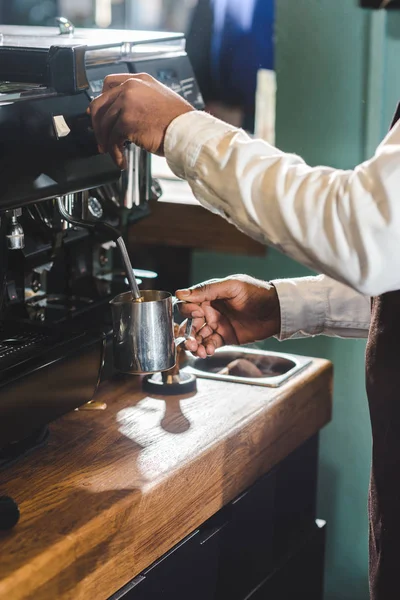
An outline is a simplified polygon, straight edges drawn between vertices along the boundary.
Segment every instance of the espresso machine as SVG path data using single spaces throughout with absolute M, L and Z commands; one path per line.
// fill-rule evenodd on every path
M 129 288 L 114 232 L 125 233 L 128 226 L 149 215 L 148 200 L 159 195 L 158 183 L 152 180 L 150 156 L 132 144 L 126 148 L 128 169 L 121 173 L 109 156 L 99 154 L 87 110 L 91 100 L 101 93 L 104 78 L 109 74 L 147 72 L 183 96 L 197 108 L 203 108 L 201 96 L 185 51 L 185 40 L 182 34 L 118 30 L 94 30 L 76 29 L 66 19 L 59 19 L 59 28 L 0 26 L 0 447 L 0 462 L 12 460 L 34 444 L 44 442 L 48 422 L 71 410 L 89 404 L 101 379 L 109 377 L 112 372 L 109 350 L 112 325 L 109 301 Z

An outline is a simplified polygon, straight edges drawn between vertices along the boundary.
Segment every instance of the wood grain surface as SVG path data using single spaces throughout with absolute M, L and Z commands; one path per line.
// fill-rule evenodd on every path
M 151 202 L 151 215 L 131 226 L 128 238 L 129 246 L 148 246 L 161 245 L 229 253 L 243 255 L 265 257 L 267 250 L 266 246 L 245 235 L 221 217 L 208 211 L 198 203 L 172 202 L 157 201 L 159 202 Z
M 73 412 L 52 424 L 49 444 L 0 474 L 0 493 L 12 496 L 20 506 L 21 520 L 14 530 L 0 535 L 0 600 L 105 600 L 259 478 L 327 423 L 331 416 L 332 367 L 327 361 L 314 360 L 308 368 L 278 390 L 199 379 L 197 394 L 190 397 L 152 398 L 142 393 L 139 378 L 120 378 L 105 385 L 95 399 L 108 403 L 105 411 Z

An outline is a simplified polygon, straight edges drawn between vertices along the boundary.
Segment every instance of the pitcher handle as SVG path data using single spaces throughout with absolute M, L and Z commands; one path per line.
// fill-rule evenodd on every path
M 183 336 L 178 336 L 180 337 L 175 338 L 175 342 L 176 346 L 178 346 L 183 343 L 191 336 L 193 319 L 191 317 L 187 319 L 185 331 Z M 173 310 L 179 304 L 183 304 L 187 303 L 186 301 L 182 300 L 180 300 L 174 296 L 173 295 L 172 300 Z

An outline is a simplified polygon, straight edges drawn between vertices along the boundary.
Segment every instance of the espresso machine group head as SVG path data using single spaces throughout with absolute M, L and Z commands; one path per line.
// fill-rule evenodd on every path
M 76 29 L 62 18 L 58 28 L 0 26 L 0 182 L 0 462 L 36 436 L 42 439 L 44 428 L 51 420 L 92 400 L 101 376 L 108 373 L 107 349 L 112 327 L 110 299 L 128 289 L 125 273 L 113 232 L 125 233 L 128 225 L 149 215 L 148 199 L 156 197 L 157 187 L 152 180 L 150 155 L 131 144 L 126 148 L 128 169 L 122 173 L 107 155 L 99 154 L 87 110 L 92 99 L 101 93 L 104 78 L 109 74 L 147 72 L 182 95 L 197 108 L 202 108 L 202 99 L 186 53 L 184 35 L 172 33 Z

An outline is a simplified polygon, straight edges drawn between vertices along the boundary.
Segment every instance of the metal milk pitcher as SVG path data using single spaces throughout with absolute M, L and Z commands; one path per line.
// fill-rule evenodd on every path
M 154 290 L 141 290 L 141 301 L 133 301 L 131 292 L 120 294 L 111 301 L 113 324 L 113 342 L 114 366 L 118 371 L 131 374 L 149 374 L 166 371 L 174 367 L 176 363 L 176 347 L 183 342 L 190 336 L 192 325 L 192 319 L 188 319 L 185 335 L 177 338 L 174 337 L 174 307 L 181 302 L 167 292 Z

